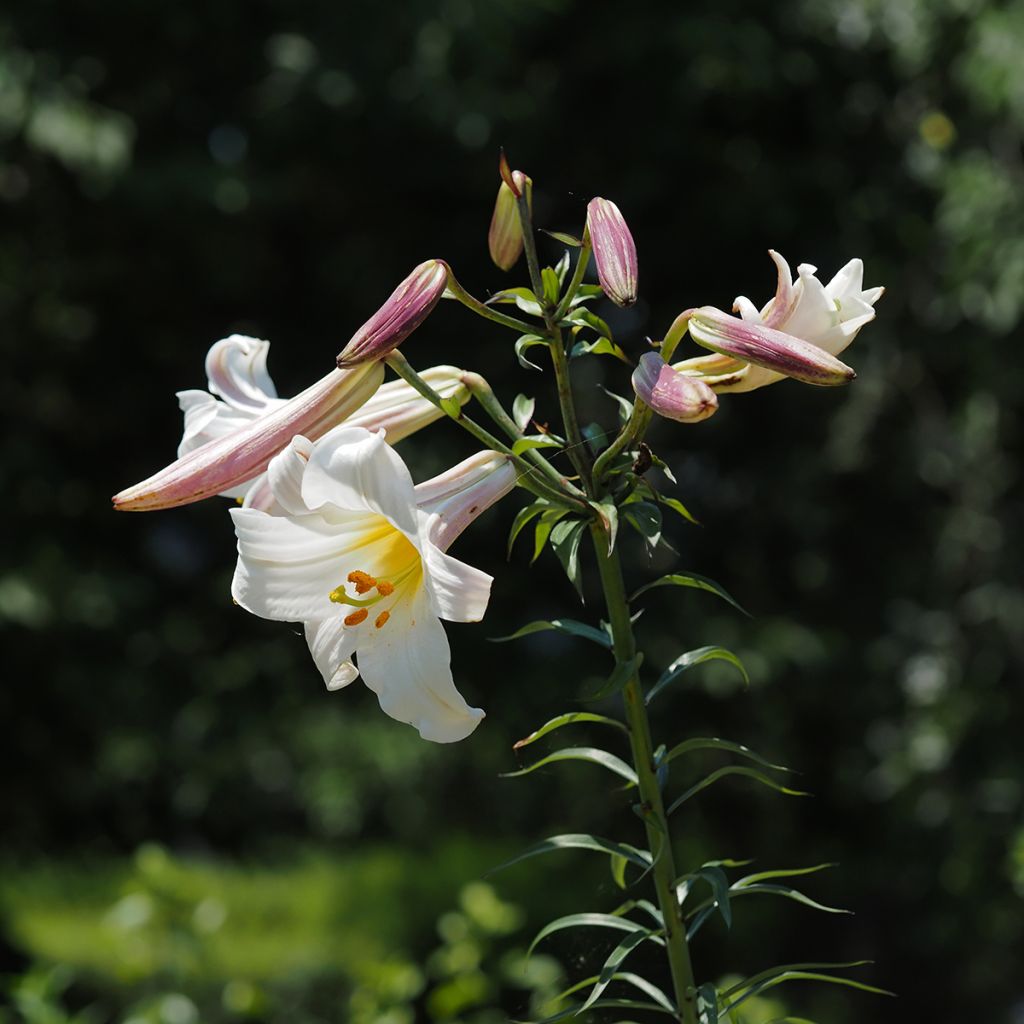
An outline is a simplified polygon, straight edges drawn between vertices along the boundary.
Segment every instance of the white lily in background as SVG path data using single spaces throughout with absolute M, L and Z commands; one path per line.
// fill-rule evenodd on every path
M 205 365 L 209 391 L 187 390 L 176 394 L 184 414 L 184 433 L 178 448 L 178 461 L 148 480 L 115 496 L 115 507 L 131 510 L 169 507 L 216 494 L 241 500 L 257 486 L 265 492 L 265 471 L 270 459 L 298 432 L 316 438 L 341 422 L 387 432 L 389 442 L 394 444 L 445 415 L 402 380 L 379 385 L 383 371 L 369 368 L 344 371 L 334 370 L 296 399 L 280 399 L 266 366 L 270 342 L 234 334 L 215 343 L 208 352 Z M 426 369 L 421 376 L 444 398 L 454 397 L 463 405 L 471 395 L 461 380 L 463 371 L 450 365 Z M 225 476 L 223 468 L 238 450 L 243 450 L 247 472 L 233 473 L 230 485 L 220 489 L 199 478 Z M 346 374 L 368 378 L 352 401 L 334 399 Z M 303 420 L 289 417 L 288 406 L 297 406 L 296 415 L 303 416 L 303 394 L 321 406 L 316 419 L 307 414 Z M 261 424 L 276 420 L 282 421 L 273 437 L 257 438 Z M 206 452 L 215 457 L 204 461 L 197 453 L 209 444 Z M 259 446 L 259 457 L 245 458 Z M 318 393 L 328 395 L 329 403 L 323 402 Z
M 479 621 L 489 600 L 491 577 L 447 555 L 444 550 L 473 519 L 515 486 L 516 472 L 503 455 L 484 451 L 416 489 L 403 462 L 382 435 L 343 424 L 314 444 L 299 436 L 269 465 L 268 484 L 272 499 L 262 508 L 232 509 L 240 553 L 232 586 L 233 598 L 245 609 L 264 618 L 304 623 L 309 648 L 330 689 L 342 687 L 361 675 L 387 715 L 415 726 L 424 739 L 450 743 L 468 736 L 483 717 L 483 711 L 469 706 L 453 684 L 449 646 L 440 621 Z M 358 671 L 350 659 L 357 655 Z
M 790 375 L 772 367 L 810 365 L 800 345 L 792 346 L 794 352 L 786 353 L 784 336 L 811 344 L 833 358 L 850 345 L 861 328 L 875 317 L 874 305 L 884 292 L 882 287 L 863 289 L 863 262 L 859 259 L 850 260 L 825 286 L 817 279 L 815 266 L 801 263 L 795 285 L 788 262 L 774 250 L 769 250 L 778 272 L 776 295 L 760 310 L 744 295 L 736 299 L 732 310 L 740 314 L 739 320 L 706 306 L 710 325 L 701 324 L 701 310 L 689 311 L 691 335 L 697 343 L 720 349 L 723 335 L 740 334 L 739 323 L 749 325 L 748 332 L 757 345 L 743 345 L 747 354 L 761 353 L 772 366 L 758 365 L 723 351 L 674 363 L 673 368 L 690 376 L 698 377 L 715 391 L 721 393 L 750 391 L 781 380 Z M 730 319 L 736 322 L 737 330 L 731 333 L 726 325 Z

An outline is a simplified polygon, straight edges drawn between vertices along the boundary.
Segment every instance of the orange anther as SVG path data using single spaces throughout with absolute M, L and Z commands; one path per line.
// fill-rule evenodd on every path
M 390 596 L 394 591 L 394 585 L 386 580 L 382 580 L 375 584 L 378 592 L 381 596 Z
M 364 621 L 368 616 L 368 612 L 366 608 L 361 608 L 346 616 L 343 621 L 346 626 L 354 626 Z
M 375 621 L 375 627 L 379 629 L 384 626 L 390 617 L 390 612 L 384 609 L 377 617 Z
M 366 572 L 357 570 L 349 573 L 347 577 L 348 582 L 355 584 L 356 593 L 360 595 L 365 594 L 375 586 L 377 582 L 375 578 Z

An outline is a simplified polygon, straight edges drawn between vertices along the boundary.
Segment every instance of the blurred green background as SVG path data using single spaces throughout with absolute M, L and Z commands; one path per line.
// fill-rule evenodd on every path
M 677 561 L 626 548 L 636 582 L 674 566 L 715 576 L 756 616 L 748 621 L 699 593 L 656 591 L 638 628 L 653 668 L 704 642 L 732 645 L 752 672 L 750 690 L 708 665 L 660 706 L 659 734 L 725 735 L 799 768 L 812 800 L 786 800 L 740 782 L 717 786 L 680 817 L 679 861 L 753 856 L 759 869 L 839 862 L 804 887 L 820 901 L 854 909 L 856 917 L 824 917 L 794 903 L 740 902 L 732 931 L 711 922 L 694 948 L 698 973 L 707 980 L 799 959 L 875 959 L 859 976 L 900 993 L 897 1001 L 795 986 L 750 1012 L 751 1023 L 789 1012 L 827 1022 L 1024 1021 L 1024 738 L 1020 326 L 1024 301 L 1024 4 L 1016 0 L 732 0 L 606 4 L 567 0 L 406 0 L 402 4 L 214 0 L 207 4 L 20 0 L 0 14 L 0 317 L 4 542 L 0 578 L 4 679 L 0 694 L 0 961 L 5 1021 L 93 1024 L 496 1022 L 522 1016 L 604 957 L 599 936 L 553 939 L 528 966 L 521 952 L 553 911 L 611 910 L 619 893 L 599 859 L 569 852 L 480 881 L 487 869 L 542 834 L 582 830 L 639 839 L 627 799 L 585 765 L 508 781 L 513 741 L 576 701 L 607 669 L 599 651 L 549 633 L 497 648 L 485 640 L 531 619 L 572 612 L 572 590 L 549 554 L 530 570 L 525 545 L 506 563 L 503 540 L 516 503 L 505 502 L 459 542 L 455 553 L 497 576 L 485 625 L 449 627 L 458 684 L 489 718 L 466 743 L 437 748 L 381 714 L 365 687 L 327 695 L 299 635 L 232 607 L 233 536 L 223 501 L 148 516 L 113 515 L 107 498 L 171 459 L 181 431 L 173 391 L 202 385 L 207 345 L 234 331 L 272 339 L 270 370 L 286 396 L 329 369 L 336 351 L 418 260 L 441 255 L 478 295 L 521 280 L 490 268 L 485 251 L 499 146 L 533 176 L 538 225 L 578 232 L 590 196 L 613 197 L 625 213 L 640 248 L 641 303 L 627 313 L 602 309 L 633 356 L 685 306 L 771 296 L 770 247 L 829 276 L 854 254 L 866 260 L 866 284 L 888 287 L 877 318 L 847 354 L 860 378 L 841 393 L 784 383 L 731 400 L 699 427 L 658 426 L 651 438 L 704 526 L 670 525 Z M 555 418 L 551 374 L 523 375 L 501 330 L 445 303 L 404 350 L 419 367 L 450 361 L 485 373 L 503 398 L 535 393 L 539 418 Z M 401 446 L 420 479 L 473 450 L 457 429 L 443 424 Z M 616 409 L 598 387 L 628 388 L 623 366 L 597 358 L 578 368 L 585 418 L 612 425 Z

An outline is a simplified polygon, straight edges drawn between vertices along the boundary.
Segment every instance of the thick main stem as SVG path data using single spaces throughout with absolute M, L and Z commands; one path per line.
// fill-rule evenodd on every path
M 667 818 L 657 778 L 650 727 L 638 674 L 634 673 L 624 687 L 623 696 L 648 843 L 654 859 L 652 872 L 659 908 L 664 920 L 666 948 L 680 1020 L 684 1024 L 698 1024 L 697 994 L 684 924 L 675 888 L 676 873 Z M 614 655 L 618 664 L 626 664 L 636 657 L 636 647 L 618 552 L 608 552 L 608 537 L 599 524 L 593 523 L 591 532 L 612 631 Z

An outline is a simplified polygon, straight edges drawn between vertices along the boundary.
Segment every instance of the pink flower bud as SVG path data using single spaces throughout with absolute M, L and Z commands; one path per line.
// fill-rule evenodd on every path
M 620 307 L 632 306 L 637 298 L 638 265 L 635 243 L 627 225 L 618 208 L 613 202 L 600 198 L 593 198 L 588 206 L 587 224 L 600 284 L 607 296 Z
M 826 386 L 846 384 L 857 376 L 851 368 L 813 343 L 764 325 L 732 316 L 709 306 L 694 310 L 689 323 L 689 332 L 695 342 L 711 350 L 807 383 Z
M 660 416 L 681 422 L 695 423 L 709 417 L 718 409 L 717 395 L 705 384 L 698 379 L 676 371 L 664 361 L 658 353 L 649 352 L 642 355 L 632 377 L 632 385 L 637 396 Z
M 338 368 L 348 368 L 365 362 L 382 360 L 403 342 L 426 318 L 440 299 L 444 291 L 448 275 L 448 265 L 440 260 L 428 260 L 415 268 L 412 272 L 395 290 L 379 311 L 357 331 L 337 358 Z
M 490 256 L 495 265 L 505 271 L 510 270 L 518 260 L 523 250 L 524 242 L 515 191 L 503 181 L 499 187 L 488 235 L 488 244 Z M 532 205 L 532 180 L 523 172 L 517 170 L 511 172 L 512 181 L 520 193 L 525 195 L 528 205 Z
M 315 439 L 360 408 L 375 392 L 383 381 L 384 367 L 378 363 L 368 363 L 352 370 L 335 370 L 297 396 L 246 424 L 189 452 L 153 476 L 115 495 L 113 501 L 115 509 L 123 511 L 147 511 L 184 505 L 227 491 L 263 472 L 272 458 L 286 446 L 297 433 Z

